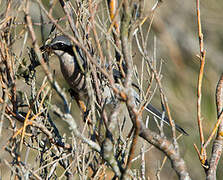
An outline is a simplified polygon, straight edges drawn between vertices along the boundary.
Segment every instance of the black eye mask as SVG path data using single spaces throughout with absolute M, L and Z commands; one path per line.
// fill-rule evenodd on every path
M 57 44 L 50 45 L 50 48 L 53 50 L 60 50 L 70 54 L 70 55 L 74 56 L 74 54 L 72 46 L 67 45 L 63 43 L 55 43 Z

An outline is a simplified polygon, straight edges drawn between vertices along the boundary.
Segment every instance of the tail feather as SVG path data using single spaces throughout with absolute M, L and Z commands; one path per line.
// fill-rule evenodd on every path
M 162 116 L 161 112 L 160 112 L 150 104 L 149 103 L 145 109 L 153 115 L 161 120 L 162 118 Z M 189 136 L 187 135 L 189 135 L 183 128 L 176 124 L 175 126 L 177 130 L 185 135 Z M 163 120 L 163 122 L 164 122 L 168 125 L 170 125 L 170 122 L 168 117 L 166 115 Z

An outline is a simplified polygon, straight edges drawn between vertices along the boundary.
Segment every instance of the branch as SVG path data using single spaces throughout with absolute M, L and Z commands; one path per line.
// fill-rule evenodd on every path
M 222 153 L 223 143 L 223 73 L 222 73 L 216 89 L 216 102 L 218 118 L 217 122 L 219 122 L 218 130 L 217 135 L 212 147 L 212 152 L 211 157 L 209 163 L 209 168 L 206 172 L 207 178 L 205 179 L 210 180 L 216 180 L 216 172 L 219 161 Z

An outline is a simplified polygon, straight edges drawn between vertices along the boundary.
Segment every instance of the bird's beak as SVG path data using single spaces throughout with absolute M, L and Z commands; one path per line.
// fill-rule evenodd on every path
M 44 45 L 40 47 L 40 50 L 43 52 L 47 52 L 49 54 L 53 53 L 52 52 L 52 47 L 49 45 Z

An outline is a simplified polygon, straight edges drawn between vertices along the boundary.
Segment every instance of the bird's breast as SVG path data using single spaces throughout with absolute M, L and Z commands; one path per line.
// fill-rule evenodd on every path
M 69 85 L 75 92 L 80 93 L 78 92 L 83 93 L 83 91 L 86 91 L 86 83 L 85 76 L 80 69 L 76 59 L 72 56 L 66 53 L 65 53 L 59 56 L 61 71 L 65 79 Z

